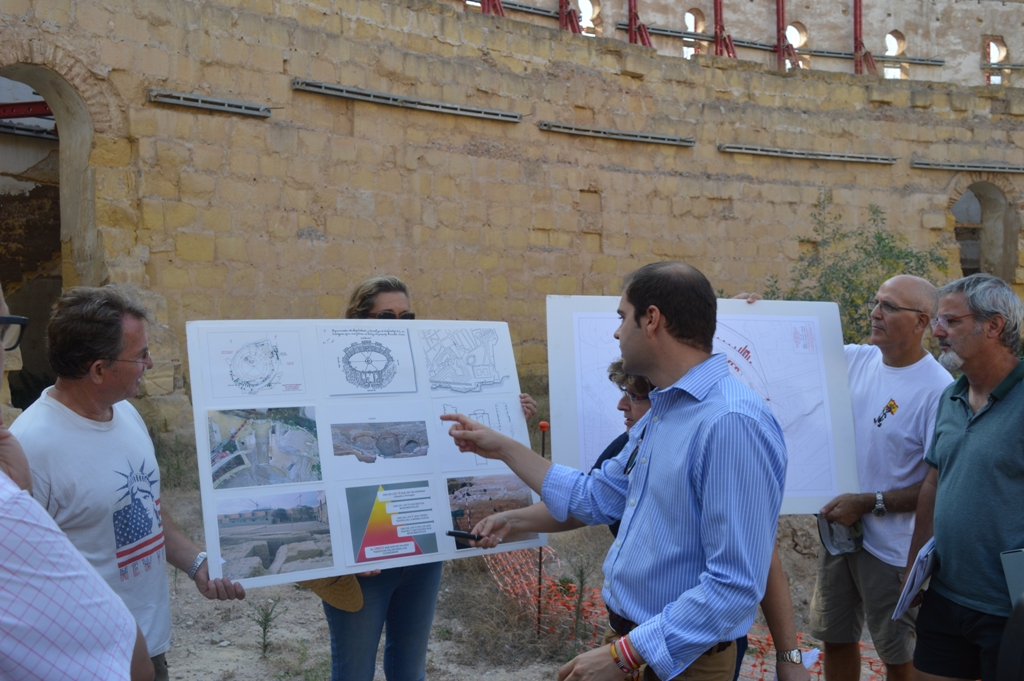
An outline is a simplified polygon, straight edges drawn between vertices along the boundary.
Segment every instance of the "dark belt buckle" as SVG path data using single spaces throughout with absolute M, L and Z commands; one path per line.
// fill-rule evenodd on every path
M 706 651 L 701 656 L 708 656 L 719 653 L 727 649 L 731 645 L 732 641 L 722 641 L 712 646 Z
M 609 616 L 609 623 L 614 632 L 620 636 L 625 636 L 638 626 L 637 624 L 619 615 L 611 610 L 606 608 Z

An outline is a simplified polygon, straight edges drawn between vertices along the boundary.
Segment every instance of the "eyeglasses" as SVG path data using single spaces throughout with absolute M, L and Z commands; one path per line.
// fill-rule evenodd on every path
M 880 306 L 884 315 L 891 315 L 898 311 L 911 311 L 919 313 L 923 312 L 923 310 L 912 308 L 896 306 L 884 301 L 873 300 L 866 302 L 869 311 L 873 311 L 876 307 Z
M 0 340 L 5 351 L 13 350 L 18 347 L 22 338 L 23 332 L 29 321 L 27 317 L 21 316 L 0 316 Z
M 969 313 L 964 315 L 954 316 L 940 315 L 930 321 L 930 326 L 933 331 L 937 328 L 941 328 L 945 330 L 950 330 L 950 322 L 969 317 L 974 316 L 976 313 Z
M 635 404 L 639 402 L 649 401 L 649 396 L 639 396 L 635 394 L 630 391 L 620 388 L 620 390 L 624 396 L 628 398 L 628 399 L 631 404 Z
M 117 362 L 136 363 L 146 365 L 150 363 L 151 359 L 151 355 L 148 347 L 144 352 L 141 359 L 136 360 L 115 358 L 108 361 L 113 362 Z
M 415 313 L 411 311 L 406 311 L 396 314 L 394 311 L 386 310 L 376 314 L 370 313 L 366 316 L 369 318 L 376 319 L 393 320 L 397 319 L 404 320 L 415 320 Z

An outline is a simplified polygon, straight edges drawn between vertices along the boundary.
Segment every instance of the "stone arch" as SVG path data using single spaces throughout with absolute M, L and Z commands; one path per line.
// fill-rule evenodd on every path
M 977 248 L 977 269 L 998 276 L 1011 283 L 1017 283 L 1018 256 L 1021 225 L 1018 205 L 1021 193 L 1011 179 L 1004 174 L 994 173 L 973 172 L 958 174 L 951 184 L 947 206 L 947 210 L 958 218 L 958 233 L 957 238 L 961 245 L 962 261 L 966 249 Z M 962 201 L 970 192 L 976 203 L 977 215 L 966 222 L 956 213 L 962 213 L 965 205 Z M 960 210 L 953 210 L 959 204 Z
M 96 76 L 91 70 L 61 47 L 43 39 L 15 38 L 0 32 L 0 76 L 27 84 L 41 94 L 53 112 L 61 138 L 59 172 L 60 182 L 62 269 L 64 285 L 99 285 L 107 279 L 105 260 L 95 221 L 95 179 L 89 160 L 95 137 L 124 138 L 126 127 L 124 117 L 117 105 L 118 100 L 110 83 Z

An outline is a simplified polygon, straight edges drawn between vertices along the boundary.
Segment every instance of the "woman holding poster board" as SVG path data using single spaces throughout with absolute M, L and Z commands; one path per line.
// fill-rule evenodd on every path
M 332 659 L 332 681 L 373 681 L 377 650 L 385 622 L 387 631 L 383 667 L 387 681 L 424 681 L 427 647 L 438 594 L 443 562 L 434 562 L 311 581 L 305 584 L 324 599 L 323 606 L 330 632 Z M 354 289 L 345 314 L 346 319 L 415 320 L 406 284 L 394 276 L 378 275 L 364 280 Z M 522 394 L 520 400 L 527 421 L 536 413 L 536 402 L 528 395 Z

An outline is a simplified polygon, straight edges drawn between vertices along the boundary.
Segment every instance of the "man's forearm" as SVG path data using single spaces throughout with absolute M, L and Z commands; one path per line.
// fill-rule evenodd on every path
M 567 531 L 586 526 L 583 522 L 570 516 L 564 521 L 557 521 L 551 514 L 544 502 L 539 502 L 528 507 L 505 512 L 506 517 L 514 532 L 532 532 L 547 533 Z
M 883 491 L 883 501 L 887 511 L 895 513 L 916 511 L 919 495 L 923 481 L 904 488 L 886 491 Z
M 788 580 L 783 568 L 777 548 L 773 549 L 765 593 L 760 605 L 777 651 L 795 650 L 798 646 L 797 635 L 794 619 L 794 613 Z
M 933 518 L 937 486 L 937 470 L 932 468 L 921 485 L 917 506 L 915 521 L 915 527 L 907 560 L 907 575 L 915 560 L 920 550 L 934 534 Z
M 201 549 L 181 531 L 165 509 L 161 509 L 161 514 L 167 558 L 167 562 L 179 569 L 187 573 Z
M 500 453 L 500 459 L 525 483 L 538 494 L 541 494 L 543 483 L 546 475 L 553 463 L 518 442 L 510 439 Z

